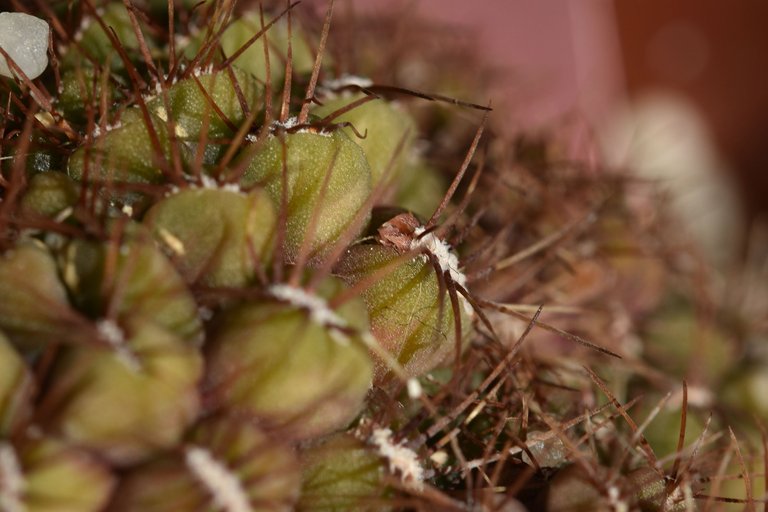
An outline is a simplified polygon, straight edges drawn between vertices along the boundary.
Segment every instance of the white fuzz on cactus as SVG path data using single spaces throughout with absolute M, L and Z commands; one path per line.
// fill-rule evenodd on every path
M 432 233 L 422 235 L 425 231 L 425 227 L 417 227 L 414 231 L 415 238 L 410 245 L 411 251 L 424 250 L 434 255 L 440 267 L 443 272 L 448 272 L 455 283 L 466 286 L 466 277 L 459 269 L 459 262 L 458 258 L 451 250 L 450 246 Z
M 22 500 L 24 491 L 26 485 L 24 475 L 14 448 L 5 441 L 0 444 L 0 510 L 7 512 L 22 512 L 27 509 Z
M 248 497 L 238 477 L 231 472 L 220 462 L 216 460 L 208 450 L 194 445 L 185 450 L 185 461 L 192 474 L 199 480 L 212 495 L 215 508 L 229 512 L 253 512 Z
M 392 431 L 388 428 L 377 428 L 373 432 L 369 441 L 377 447 L 378 453 L 388 461 L 388 466 L 391 473 L 400 475 L 404 484 L 415 489 L 423 488 L 424 472 L 422 467 L 415 452 L 399 443 L 395 443 L 392 438 Z
M 112 320 L 107 319 L 103 319 L 96 322 L 96 327 L 103 340 L 107 342 L 114 351 L 119 360 L 124 364 L 132 371 L 137 372 L 141 370 L 141 363 L 130 350 L 126 343 L 125 334 L 121 328 Z
M 332 328 L 346 328 L 348 324 L 345 320 L 332 310 L 324 299 L 313 294 L 309 293 L 302 289 L 286 285 L 273 285 L 269 290 L 270 295 L 282 301 L 287 302 L 294 306 L 306 309 L 309 311 L 311 319 L 319 325 Z

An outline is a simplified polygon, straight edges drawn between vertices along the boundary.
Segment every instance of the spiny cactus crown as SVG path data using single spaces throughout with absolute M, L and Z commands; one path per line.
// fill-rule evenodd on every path
M 522 504 L 546 510 L 684 510 L 703 486 L 695 456 L 708 439 L 705 425 L 690 455 L 674 445 L 675 465 L 665 468 L 651 447 L 653 417 L 665 417 L 661 402 L 640 428 L 628 413 L 638 381 L 669 384 L 645 361 L 629 328 L 659 302 L 663 265 L 642 267 L 609 251 L 645 254 L 650 245 L 621 178 L 566 161 L 553 140 L 503 137 L 484 106 L 438 94 L 462 86 L 466 98 L 479 101 L 478 72 L 459 82 L 417 51 L 444 51 L 421 42 L 387 46 L 366 44 L 385 18 L 356 33 L 333 17 L 333 1 L 320 22 L 310 7 L 237 5 L 233 0 L 79 1 L 13 3 L 19 12 L 0 14 L 2 108 L 0 158 L 0 506 L 5 510 L 131 511 L 384 510 L 515 510 Z M 426 70 L 423 89 L 392 79 L 405 67 Z

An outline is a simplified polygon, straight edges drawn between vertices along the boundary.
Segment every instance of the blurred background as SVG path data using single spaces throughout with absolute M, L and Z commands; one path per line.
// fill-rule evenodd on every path
M 484 0 L 476 3 L 463 0 L 413 0 L 393 4 L 390 0 L 357 0 L 352 8 L 368 13 L 395 7 L 403 18 L 423 17 L 438 21 L 461 37 L 467 34 L 498 73 L 491 96 L 495 105 L 504 104 L 512 129 L 549 129 L 565 121 L 581 120 L 599 142 L 603 159 L 612 165 L 629 167 L 669 188 L 676 207 L 695 224 L 691 229 L 721 259 L 744 250 L 748 233 L 768 211 L 768 66 L 768 2 L 754 0 L 723 3 L 712 0 L 592 0 L 578 3 L 568 0 Z

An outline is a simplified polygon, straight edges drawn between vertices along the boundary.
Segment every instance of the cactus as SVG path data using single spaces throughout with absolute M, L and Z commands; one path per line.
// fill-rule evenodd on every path
M 750 413 L 765 413 L 759 395 L 761 323 L 697 280 L 717 274 L 703 263 L 691 273 L 697 249 L 684 246 L 655 194 L 600 167 L 588 171 L 553 133 L 510 137 L 482 104 L 481 76 L 446 58 L 451 45 L 423 45 L 418 37 L 441 37 L 425 22 L 419 31 L 403 31 L 404 45 L 382 45 L 376 32 L 408 20 L 360 18 L 356 34 L 330 2 L 322 25 L 308 6 L 238 4 L 232 0 L 35 2 L 25 14 L 0 14 L 9 31 L 34 14 L 37 40 L 50 22 L 52 43 L 21 49 L 5 31 L 0 36 L 3 99 L 0 111 L 0 510 L 17 511 L 378 510 L 690 510 L 705 499 L 755 504 L 754 463 L 766 454 L 746 449 L 761 442 Z M 422 69 L 427 92 L 387 81 L 407 69 Z M 440 95 L 451 88 L 473 97 L 455 99 Z M 347 74 L 363 69 L 371 79 Z
M 268 435 L 251 422 L 229 418 L 215 417 L 203 421 L 190 432 L 181 449 L 167 452 L 151 461 L 133 468 L 121 481 L 113 497 L 112 509 L 123 511 L 194 510 L 204 508 L 212 499 L 215 506 L 230 510 L 244 510 L 267 511 L 288 510 L 295 503 L 299 488 L 300 474 L 291 447 Z M 163 482 L 162 486 L 154 485 L 158 482 Z
M 241 179 L 241 185 L 248 188 L 255 185 L 264 186 L 279 209 L 284 194 L 287 220 L 285 242 L 286 254 L 289 259 L 297 258 L 302 243 L 308 243 L 311 256 L 317 258 L 326 254 L 343 233 L 353 222 L 358 211 L 365 206 L 371 191 L 370 167 L 362 149 L 340 130 L 332 133 L 289 133 L 282 136 L 270 136 L 254 155 L 247 155 L 248 165 Z M 283 165 L 287 167 L 285 179 L 287 191 L 283 189 Z

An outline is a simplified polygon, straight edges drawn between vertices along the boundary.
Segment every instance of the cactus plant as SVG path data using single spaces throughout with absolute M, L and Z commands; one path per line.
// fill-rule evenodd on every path
M 308 6 L 239 4 L 232 0 L 81 0 L 13 4 L 25 13 L 0 13 L 0 24 L 15 32 L 32 17 L 37 40 L 50 23 L 52 45 L 30 44 L 23 53 L 10 32 L 0 34 L 3 103 L 0 117 L 0 509 L 81 511 L 312 510 L 691 510 L 697 501 L 724 501 L 725 480 L 744 481 L 741 502 L 755 504 L 753 457 L 737 434 L 757 436 L 746 411 L 759 397 L 742 398 L 739 361 L 759 366 L 760 324 L 706 295 L 690 270 L 696 249 L 682 248 L 662 207 L 650 217 L 637 197 L 656 203 L 654 194 L 604 169 L 584 169 L 553 134 L 506 136 L 481 102 L 480 72 L 445 78 L 450 62 L 423 77 L 429 93 L 390 81 L 401 68 L 430 70 L 450 45 L 422 45 L 407 38 L 440 37 L 425 23 L 422 31 L 404 31 L 398 56 L 371 36 L 404 18 L 356 19 L 363 28 L 351 38 L 349 24 L 329 5 L 322 24 Z M 684 295 L 684 318 L 660 299 Z M 690 332 L 701 326 L 714 337 L 692 344 Z M 440 95 L 451 88 L 474 95 L 460 100 Z M 704 345 L 717 361 L 690 359 Z M 684 322 L 686 329 L 671 329 L 669 317 Z

